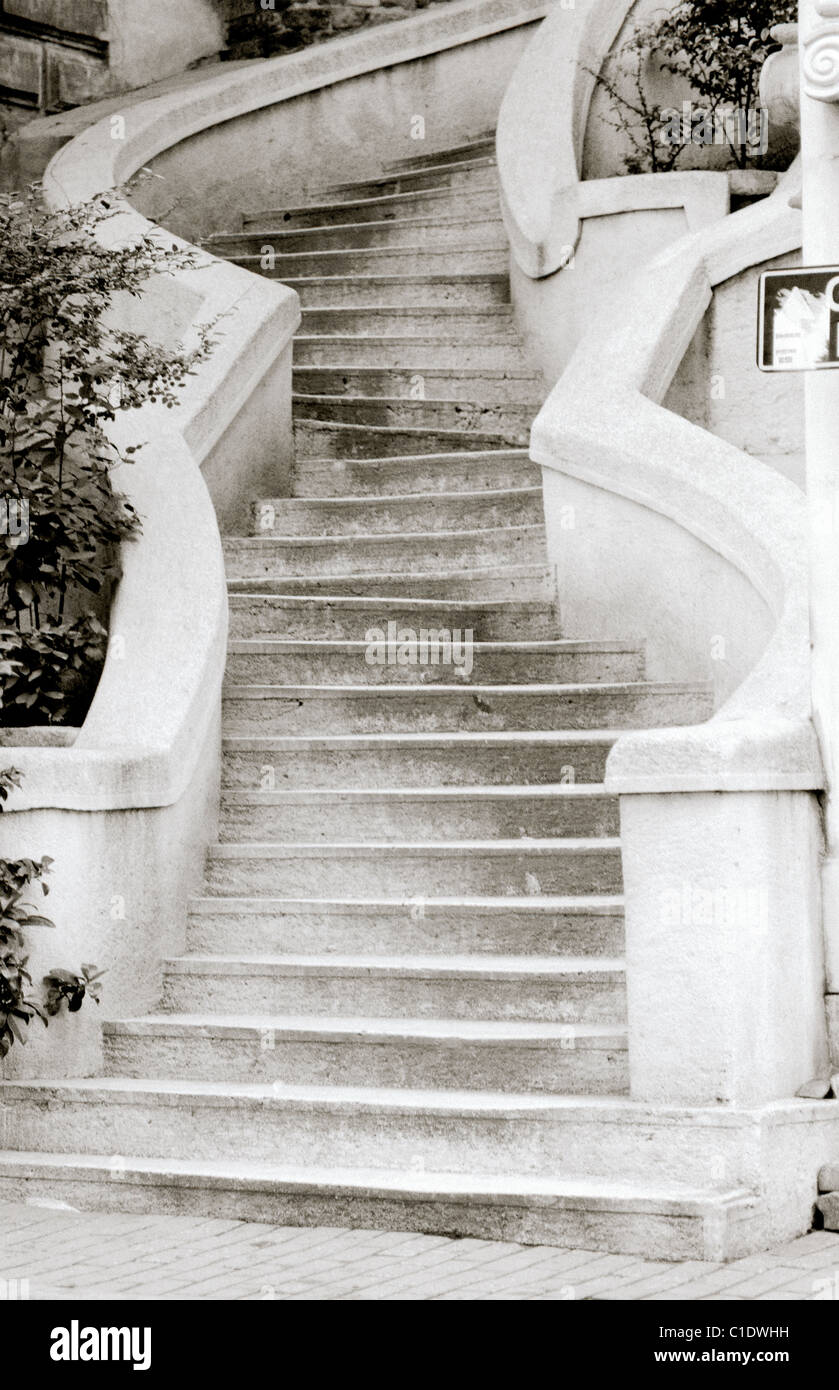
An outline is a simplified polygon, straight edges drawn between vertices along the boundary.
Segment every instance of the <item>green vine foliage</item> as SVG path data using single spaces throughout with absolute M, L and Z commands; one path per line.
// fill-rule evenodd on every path
M 80 975 L 56 968 L 43 977 L 44 997 L 37 1000 L 32 994 L 32 979 L 28 969 L 27 933 L 33 928 L 54 928 L 55 922 L 38 912 L 25 896 L 34 885 L 39 886 L 44 896 L 50 891 L 45 880 L 53 861 L 46 855 L 39 860 L 24 858 L 16 860 L 0 859 L 0 1060 L 6 1057 L 14 1043 L 25 1044 L 29 1023 L 37 1016 L 47 1026 L 49 1017 L 56 1016 L 66 1001 L 69 1012 L 77 1012 L 87 994 L 98 1003 L 101 975 L 91 965 L 82 965 Z M 4 805 L 11 791 L 20 786 L 20 775 L 15 768 L 0 770 L 0 810 L 6 809 Z
M 616 67 L 593 75 L 609 96 L 612 114 L 603 119 L 626 138 L 630 147 L 624 161 L 627 173 L 665 172 L 675 168 L 684 153 L 697 143 L 700 125 L 724 111 L 756 112 L 759 102 L 760 69 L 775 45 L 769 30 L 777 24 L 794 22 L 797 17 L 797 0 L 745 0 L 733 7 L 729 0 L 687 0 L 636 31 L 617 53 Z M 686 96 L 699 98 L 694 127 L 675 138 L 671 110 L 655 101 L 649 93 L 648 75 L 655 66 L 683 80 Z M 727 138 L 729 163 L 742 168 L 754 163 L 761 153 L 742 140 Z
M 74 723 L 83 719 L 102 669 L 106 642 L 103 620 L 111 587 L 120 574 L 119 547 L 139 533 L 140 521 L 129 502 L 113 485 L 112 470 L 131 460 L 139 445 L 119 453 L 108 437 L 108 427 L 121 412 L 152 402 L 172 408 L 185 381 L 213 348 L 212 325 L 204 325 L 192 350 L 165 348 L 139 333 L 114 327 L 107 312 L 117 294 L 138 297 L 149 278 L 194 264 L 194 254 L 143 235 L 127 246 L 108 247 L 97 237 L 118 208 L 113 196 L 58 212 L 44 210 L 37 185 L 22 196 L 0 194 L 0 498 L 26 512 L 28 524 L 23 534 L 0 534 L 0 724 Z

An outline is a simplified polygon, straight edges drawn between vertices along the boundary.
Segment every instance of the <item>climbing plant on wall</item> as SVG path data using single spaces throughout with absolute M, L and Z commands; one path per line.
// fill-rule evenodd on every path
M 55 968 L 43 977 L 43 998 L 37 998 L 32 994 L 33 982 L 28 970 L 28 933 L 34 928 L 54 928 L 55 924 L 37 911 L 25 896 L 34 885 L 39 885 L 44 896 L 48 893 L 47 877 L 52 861 L 47 855 L 39 860 L 0 858 L 0 1060 L 6 1056 L 15 1042 L 25 1043 L 29 1023 L 37 1016 L 46 1026 L 49 1018 L 57 1014 L 65 1001 L 70 1012 L 76 1012 L 87 995 L 99 1003 L 99 984 L 101 976 L 92 965 L 82 965 L 80 974 Z M 0 812 L 12 790 L 20 786 L 20 774 L 15 768 L 0 770 Z

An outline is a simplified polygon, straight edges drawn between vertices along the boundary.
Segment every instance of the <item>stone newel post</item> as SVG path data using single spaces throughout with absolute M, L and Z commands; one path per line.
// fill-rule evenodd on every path
M 825 823 L 826 845 L 822 884 L 829 993 L 839 992 L 839 370 L 808 372 L 805 383 L 805 410 L 808 502 L 810 521 L 812 681 L 813 711 L 820 739 L 828 786 Z M 801 102 L 801 141 L 803 172 L 803 261 L 805 265 L 839 265 L 839 0 L 800 0 Z

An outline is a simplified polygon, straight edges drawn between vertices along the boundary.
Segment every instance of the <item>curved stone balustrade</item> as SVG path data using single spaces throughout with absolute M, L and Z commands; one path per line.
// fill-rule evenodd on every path
M 815 793 L 825 784 L 817 739 L 810 716 L 805 496 L 774 470 L 661 406 L 666 390 L 709 305 L 715 284 L 801 245 L 801 214 L 789 205 L 800 185 L 794 168 L 770 198 L 677 241 L 635 274 L 589 330 L 533 425 L 531 454 L 544 468 L 549 549 L 573 601 L 577 572 L 602 593 L 586 599 L 624 631 L 626 614 L 639 614 L 651 634 L 661 624 L 700 631 L 723 634 L 732 658 L 722 705 L 709 722 L 688 728 L 632 731 L 618 737 L 607 763 L 606 788 L 620 794 L 626 913 L 631 1088 L 638 1100 L 689 1104 L 710 1098 L 751 1105 L 790 1096 L 825 1061 L 824 964 L 818 884 L 820 832 Z M 569 499 L 599 526 L 562 532 L 550 519 Z
M 631 498 L 673 519 L 745 575 L 767 603 L 774 620 L 764 653 L 710 724 L 685 731 L 638 732 L 621 737 L 609 763 L 610 786 L 623 791 L 638 778 L 662 786 L 671 771 L 674 791 L 700 787 L 819 786 L 821 774 L 809 717 L 805 501 L 800 490 L 765 465 L 659 406 L 674 373 L 709 304 L 713 286 L 744 269 L 800 244 L 800 215 L 788 205 L 799 184 L 793 172 L 770 199 L 674 244 L 637 274 L 609 310 L 609 323 L 592 326 L 533 426 L 531 454 L 537 461 Z M 732 720 L 742 721 L 741 737 L 722 751 L 714 742 Z

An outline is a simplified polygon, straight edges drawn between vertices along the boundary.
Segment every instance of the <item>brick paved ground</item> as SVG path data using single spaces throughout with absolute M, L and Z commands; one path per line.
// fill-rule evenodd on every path
M 411 1234 L 334 1228 L 305 1229 L 186 1217 L 107 1215 L 0 1203 L 1 1298 L 71 1299 L 492 1300 L 667 1300 L 806 1300 L 839 1298 L 839 1234 L 818 1231 L 762 1254 L 725 1265 L 692 1261 L 677 1265 L 591 1252 Z

